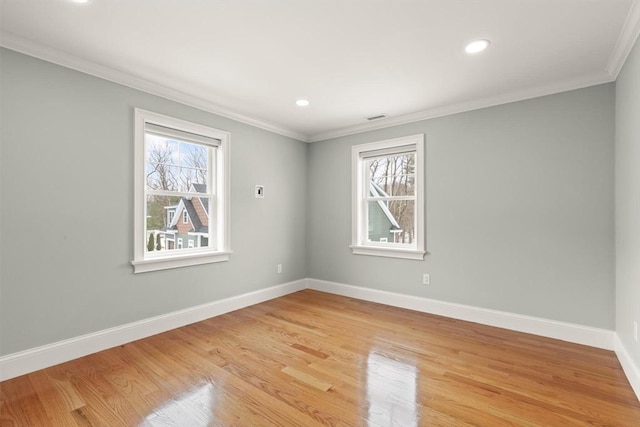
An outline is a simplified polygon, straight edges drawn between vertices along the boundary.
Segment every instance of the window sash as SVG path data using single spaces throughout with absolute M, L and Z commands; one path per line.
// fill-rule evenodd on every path
M 376 180 L 383 178 L 388 178 L 413 177 L 413 195 L 397 196 L 391 195 L 378 197 L 390 198 L 399 197 L 415 197 L 416 186 L 415 182 L 416 178 L 415 172 L 411 173 L 401 173 L 386 175 L 381 175 L 376 177 L 372 176 L 369 162 L 378 159 L 387 159 L 391 157 L 399 157 L 405 155 L 413 155 L 415 161 L 417 154 L 416 144 L 407 145 L 397 147 L 391 147 L 383 149 L 367 151 L 360 154 L 360 158 L 361 166 L 365 175 L 363 192 L 365 198 L 371 198 L 369 188 L 371 184 L 381 187 L 380 185 L 376 184 Z M 367 155 L 371 153 L 371 157 Z
M 144 141 L 145 167 L 148 147 L 146 135 L 149 133 L 182 142 L 204 146 L 211 149 L 207 151 L 207 171 L 206 186 L 208 191 L 203 193 L 158 189 L 149 189 L 145 181 L 144 192 L 144 199 L 147 200 L 148 196 L 160 196 L 190 198 L 198 197 L 199 198 L 208 199 L 208 206 L 209 230 L 208 245 L 190 248 L 183 246 L 179 248 L 177 244 L 173 250 L 155 251 L 144 251 L 144 259 L 150 259 L 175 256 L 176 250 L 178 254 L 189 253 L 211 252 L 217 250 L 215 243 L 219 241 L 216 237 L 219 232 L 214 212 L 216 204 L 215 190 L 216 186 L 216 161 L 218 144 L 214 146 L 210 141 L 221 141 L 217 139 L 207 138 L 198 141 L 190 137 L 194 134 L 176 129 L 153 124 L 145 122 Z M 183 211 L 177 223 L 188 224 L 189 220 L 187 211 Z M 163 134 L 148 131 L 150 127 L 162 130 Z M 148 233 L 147 222 L 145 220 L 143 231 L 145 237 Z M 146 202 L 144 207 L 146 219 L 148 206 Z
M 417 199 L 414 188 L 414 194 L 405 196 L 371 196 L 369 185 L 372 181 L 372 177 L 369 162 L 377 158 L 384 159 L 382 158 L 397 157 L 409 154 L 417 155 L 416 143 L 407 145 L 362 152 L 359 161 L 361 165 L 364 176 L 362 188 L 362 207 L 363 219 L 360 232 L 363 241 L 368 245 L 392 248 L 396 247 L 413 248 L 417 248 L 417 238 L 410 243 L 405 243 L 390 241 L 384 242 L 369 240 L 369 202 L 412 201 L 417 204 Z M 417 228 L 416 215 L 414 211 L 413 218 L 413 226 L 414 234 Z M 410 175 L 415 176 L 415 173 L 411 174 L 399 174 L 402 175 Z

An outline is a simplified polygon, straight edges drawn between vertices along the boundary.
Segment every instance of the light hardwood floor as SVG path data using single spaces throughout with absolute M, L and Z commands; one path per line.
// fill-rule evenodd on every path
M 566 426 L 581 425 L 640 426 L 640 406 L 613 352 L 307 290 L 0 383 L 0 426 L 270 426 L 504 426 Z

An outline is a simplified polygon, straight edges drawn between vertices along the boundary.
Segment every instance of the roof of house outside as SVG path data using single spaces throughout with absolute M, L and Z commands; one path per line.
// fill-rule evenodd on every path
M 197 233 L 208 233 L 208 226 L 204 225 L 203 224 L 193 204 L 193 198 L 182 197 L 177 205 L 165 207 L 165 209 L 175 209 L 175 214 L 170 224 L 160 230 L 163 231 L 176 231 L 179 218 L 183 209 L 186 209 L 187 213 L 192 225 L 190 232 Z M 206 184 L 200 184 L 192 183 L 191 186 L 192 190 L 198 193 L 206 193 Z M 199 199 L 207 215 L 208 215 L 209 209 L 208 198 L 195 196 L 194 198 Z
M 399 224 L 384 202 L 378 200 L 378 204 L 383 212 L 392 224 L 391 229 L 392 232 L 397 232 L 401 230 Z M 389 195 L 378 185 L 373 182 L 370 182 L 370 195 L 374 197 L 389 197 Z

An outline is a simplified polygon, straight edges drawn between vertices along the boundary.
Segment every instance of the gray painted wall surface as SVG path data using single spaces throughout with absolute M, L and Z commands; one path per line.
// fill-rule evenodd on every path
M 309 277 L 586 325 L 612 329 L 614 320 L 614 84 L 608 84 L 315 143 L 309 145 L 308 258 Z M 351 254 L 349 247 L 351 232 L 350 146 L 418 133 L 426 134 L 426 243 L 429 254 L 424 261 L 400 260 Z M 431 273 L 431 286 L 421 286 L 423 272 Z
M 614 325 L 614 257 L 613 193 L 614 85 L 609 84 L 307 145 L 300 142 L 7 50 L 1 50 L 0 247 L 0 356 L 304 277 L 328 280 L 606 328 Z M 133 107 L 137 107 L 231 131 L 232 255 L 231 262 L 134 275 L 129 263 L 133 255 Z M 418 133 L 426 133 L 427 248 L 430 253 L 424 262 L 351 255 L 349 248 L 351 228 L 350 145 Z M 265 199 L 253 198 L 254 184 L 265 184 Z M 433 274 L 431 287 L 420 286 L 423 271 Z M 283 263 L 284 274 L 275 274 L 276 263 Z
M 640 328 L 640 42 L 636 42 L 635 46 L 628 58 L 616 82 L 615 123 L 616 136 L 615 140 L 616 158 L 616 189 L 616 305 L 616 331 L 621 340 L 635 362 L 636 366 L 640 366 L 640 344 L 633 340 L 633 320 L 637 321 Z
M 306 165 L 306 144 L 8 50 L 1 50 L 1 131 L 1 248 L 0 355 L 7 354 L 305 277 L 306 219 L 305 215 Z M 229 262 L 134 275 L 130 265 L 133 255 L 133 107 L 140 108 L 200 123 L 231 132 L 231 245 L 234 252 Z M 253 193 L 255 184 L 265 185 L 265 199 L 255 199 Z M 276 274 L 276 263 L 283 263 L 283 274 Z

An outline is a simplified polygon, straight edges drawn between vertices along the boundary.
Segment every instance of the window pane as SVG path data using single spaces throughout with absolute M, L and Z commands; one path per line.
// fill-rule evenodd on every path
M 370 190 L 370 195 L 374 197 L 399 196 L 413 196 L 415 193 L 415 153 L 410 153 L 406 154 L 372 159 L 367 161 L 367 166 L 370 172 L 371 180 L 369 184 Z
M 368 241 L 375 242 L 381 242 L 411 244 L 415 237 L 414 222 L 415 210 L 414 212 L 415 201 L 411 200 L 396 200 L 394 201 L 382 201 L 368 202 Z
M 145 135 L 145 142 L 146 148 L 145 159 L 147 163 L 151 162 L 175 165 L 179 165 L 178 146 L 179 142 L 155 135 L 147 133 Z
M 208 247 L 211 240 L 209 236 L 209 212 L 210 199 L 206 197 L 190 197 L 160 196 L 148 195 L 147 200 L 147 212 L 145 248 L 145 252 L 168 251 L 193 248 Z M 182 240 L 182 245 L 177 244 Z
M 145 137 L 145 144 L 146 148 L 145 159 L 146 183 L 147 189 L 201 193 L 207 191 L 207 178 L 210 167 L 209 160 L 213 147 L 187 142 L 174 140 L 147 133 Z
M 207 182 L 207 175 L 210 165 L 208 164 L 210 151 L 215 149 L 208 146 L 184 142 L 180 142 L 180 151 L 181 177 L 180 181 L 181 187 L 180 191 L 197 192 L 207 192 L 206 184 Z
M 180 175 L 180 168 L 161 163 L 154 163 L 148 162 L 146 165 L 146 180 L 148 189 L 160 190 L 179 191 Z
M 207 169 L 200 169 L 184 168 L 180 168 L 180 175 L 178 191 L 200 193 L 207 192 Z

